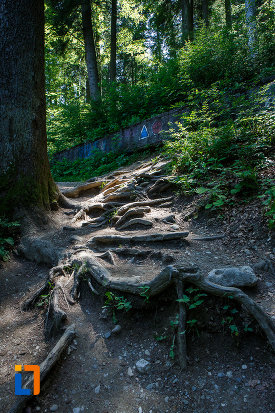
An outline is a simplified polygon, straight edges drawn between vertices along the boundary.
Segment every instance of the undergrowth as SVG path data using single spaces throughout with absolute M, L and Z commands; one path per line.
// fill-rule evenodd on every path
M 79 159 L 75 161 L 69 161 L 65 159 L 58 162 L 52 162 L 51 169 L 55 181 L 63 182 L 68 181 L 84 181 L 90 178 L 103 175 L 113 171 L 120 167 L 129 165 L 150 155 L 150 150 L 138 151 L 132 154 L 120 153 L 115 152 L 105 153 L 98 151 L 93 154 L 90 158 L 84 159 Z
M 190 101 L 191 112 L 184 114 L 178 130 L 173 132 L 169 141 L 165 143 L 164 154 L 169 160 L 172 172 L 177 175 L 175 181 L 184 193 L 189 194 L 196 193 L 201 194 L 204 200 L 206 209 L 217 210 L 227 205 L 233 205 L 240 202 L 248 202 L 253 198 L 258 197 L 262 199 L 269 222 L 270 227 L 274 226 L 275 212 L 275 187 L 272 173 L 274 156 L 275 118 L 272 110 L 264 107 L 261 101 L 263 95 L 237 97 L 221 90 L 216 85 L 207 91 L 194 95 Z
M 16 221 L 10 221 L 6 218 L 0 217 L 0 260 L 7 261 L 10 259 L 10 252 L 12 248 L 13 248 L 20 224 Z

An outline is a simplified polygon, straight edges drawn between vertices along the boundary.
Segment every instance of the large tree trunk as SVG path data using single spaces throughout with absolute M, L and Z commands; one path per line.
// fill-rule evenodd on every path
M 253 51 L 256 38 L 256 22 L 255 18 L 256 14 L 256 1 L 254 0 L 245 0 L 245 6 L 246 22 L 248 33 L 248 45 L 253 54 Z
M 96 53 L 95 46 L 93 29 L 91 17 L 91 9 L 90 0 L 82 0 L 82 18 L 83 32 L 85 48 L 85 52 L 87 68 L 90 90 L 90 95 L 92 100 L 96 101 L 100 99 L 99 77 L 98 72 Z
M 51 202 L 57 195 L 57 189 L 51 176 L 47 154 L 46 127 L 45 83 L 44 72 L 44 0 L 16 0 L 0 0 L 0 28 L 1 32 L 0 41 L 0 112 L 1 116 L 0 131 L 0 214 L 11 210 L 14 206 L 24 205 L 28 206 L 33 205 L 49 208 Z
M 226 27 L 229 29 L 233 28 L 232 27 L 232 21 L 231 4 L 231 0 L 225 0 L 225 11 Z
M 191 40 L 193 37 L 193 0 L 182 0 L 182 40 L 183 44 L 186 40 Z
M 116 80 L 116 60 L 117 40 L 117 0 L 112 0 L 111 21 L 111 48 L 110 69 L 110 81 L 113 82 Z

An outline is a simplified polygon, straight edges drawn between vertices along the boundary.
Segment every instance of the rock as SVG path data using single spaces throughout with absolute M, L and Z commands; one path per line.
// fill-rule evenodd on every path
M 29 237 L 23 237 L 19 246 L 18 251 L 25 256 L 29 260 L 53 266 L 57 264 L 60 257 L 62 256 L 63 250 L 58 250 L 50 241 L 39 238 Z
M 104 334 L 104 338 L 106 339 L 110 338 L 111 334 L 110 330 L 109 332 L 108 332 Z
M 76 235 L 72 235 L 74 236 L 70 237 L 70 242 L 81 242 L 82 240 L 82 238 Z
M 214 269 L 208 274 L 207 279 L 211 282 L 219 285 L 231 287 L 237 287 L 252 286 L 256 284 L 257 278 L 252 268 L 248 266 L 244 266 L 242 267 L 227 267 L 218 269 Z
M 179 230 L 180 227 L 178 226 L 180 225 L 174 224 L 170 227 L 175 230 Z
M 81 412 L 81 408 L 77 407 L 75 408 L 73 408 L 73 413 L 80 413 Z
M 115 334 L 121 333 L 120 332 L 122 329 L 120 325 L 116 325 L 112 330 L 111 332 Z
M 132 370 L 130 366 L 127 371 L 127 373 L 129 377 L 133 377 L 134 375 L 133 371 Z
M 58 406 L 59 405 L 55 404 L 51 406 L 50 409 L 51 412 L 54 412 L 58 410 Z
M 101 388 L 100 383 L 94 390 L 95 393 L 98 394 L 99 394 L 100 390 L 100 386 Z
M 147 356 L 150 356 L 150 351 L 149 350 L 145 350 L 144 354 Z
M 247 365 L 243 364 L 245 365 L 242 365 L 242 369 L 244 370 L 247 369 Z
M 143 359 L 141 359 L 136 362 L 136 367 L 139 372 L 143 374 L 144 373 L 146 373 L 149 369 L 150 368 L 150 364 L 147 360 Z
M 175 223 L 175 215 L 170 215 L 166 217 L 161 220 L 165 223 Z
M 146 386 L 147 391 L 148 390 L 152 390 L 154 386 L 154 383 L 150 383 L 150 384 Z
M 167 395 L 164 400 L 167 404 L 169 401 L 169 397 Z

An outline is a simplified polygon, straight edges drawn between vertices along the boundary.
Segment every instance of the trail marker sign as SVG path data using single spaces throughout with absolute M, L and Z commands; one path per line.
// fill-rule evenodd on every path
M 147 129 L 145 125 L 144 125 L 142 129 L 140 139 L 144 139 L 150 136 L 149 135 L 149 134 Z

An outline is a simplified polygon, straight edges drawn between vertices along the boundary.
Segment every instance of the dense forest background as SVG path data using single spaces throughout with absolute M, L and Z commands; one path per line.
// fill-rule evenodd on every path
M 152 1 L 118 0 L 94 1 L 64 0 L 60 1 L 48 0 L 46 4 L 46 85 L 48 116 L 48 140 L 50 153 L 87 141 L 92 141 L 156 114 L 175 107 L 198 105 L 205 110 L 210 101 L 216 104 L 211 112 L 223 112 L 235 105 L 241 93 L 258 85 L 274 74 L 274 4 L 269 1 L 254 1 L 224 0 L 164 0 Z

